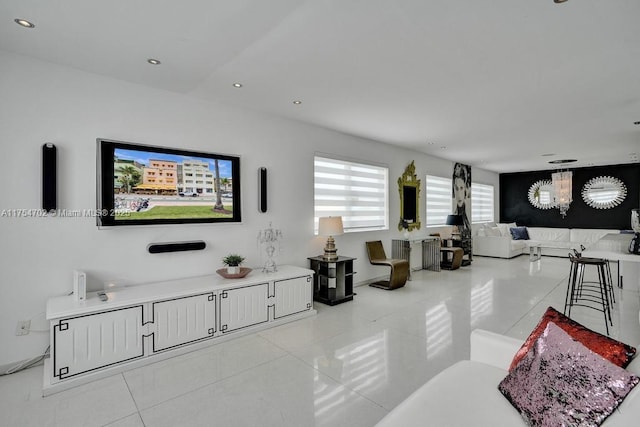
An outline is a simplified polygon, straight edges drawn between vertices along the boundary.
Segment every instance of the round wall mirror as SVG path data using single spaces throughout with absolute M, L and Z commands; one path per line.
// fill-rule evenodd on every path
M 617 178 L 606 176 L 601 176 L 590 179 L 583 187 L 582 192 L 582 198 L 588 206 L 598 209 L 610 209 L 619 205 L 623 202 L 626 197 L 627 191 L 625 184 Z
M 554 208 L 555 206 L 553 199 L 553 185 L 551 180 L 539 180 L 533 184 L 530 188 L 528 192 L 528 198 L 530 203 L 536 208 L 544 210 Z

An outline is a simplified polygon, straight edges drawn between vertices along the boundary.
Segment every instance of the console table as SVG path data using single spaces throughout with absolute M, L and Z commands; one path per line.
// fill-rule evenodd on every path
M 291 266 L 280 266 L 277 272 L 267 273 L 256 271 L 241 279 L 225 279 L 217 275 L 195 277 L 121 288 L 107 292 L 108 301 L 101 301 L 96 293 L 88 293 L 85 301 L 78 301 L 72 296 L 55 297 L 47 300 L 46 317 L 50 323 L 51 358 L 45 360 L 43 394 L 46 395 L 130 369 L 197 349 L 240 335 L 268 328 L 315 314 L 312 299 L 312 270 Z
M 392 258 L 401 259 L 406 259 L 409 263 L 409 275 L 408 279 L 411 280 L 411 271 L 423 269 L 435 271 L 440 271 L 441 247 L 441 241 L 439 237 L 433 236 L 409 239 L 392 239 Z M 421 260 L 420 267 L 412 267 L 412 248 L 419 244 L 421 247 Z
M 334 305 L 353 300 L 353 277 L 355 273 L 353 269 L 353 262 L 356 258 L 340 256 L 334 261 L 327 261 L 323 256 L 309 257 L 311 268 L 314 272 L 313 296 L 314 300 L 330 305 Z

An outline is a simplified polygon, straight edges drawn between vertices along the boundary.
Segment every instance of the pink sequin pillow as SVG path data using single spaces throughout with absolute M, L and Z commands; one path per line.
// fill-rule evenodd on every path
M 557 426 L 570 425 L 599 426 L 617 408 L 627 395 L 639 382 L 640 378 L 613 364 L 587 348 L 568 334 L 554 323 L 550 321 L 546 328 L 526 355 L 498 386 L 501 392 L 520 413 L 530 426 Z
M 624 369 L 629 364 L 636 352 L 635 348 L 626 344 L 603 335 L 587 328 L 559 312 L 552 307 L 548 307 L 538 324 L 531 333 L 514 357 L 509 369 L 510 372 L 527 353 L 545 329 L 549 322 L 553 322 L 574 338 L 591 350 Z

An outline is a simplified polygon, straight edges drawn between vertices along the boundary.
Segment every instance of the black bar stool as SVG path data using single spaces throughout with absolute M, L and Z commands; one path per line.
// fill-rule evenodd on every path
M 605 264 L 606 274 L 608 280 L 607 282 L 608 286 L 607 287 L 609 294 L 610 301 L 613 303 L 616 303 L 614 290 L 613 285 L 611 269 L 610 264 L 610 260 L 606 259 L 583 257 L 581 253 L 574 249 L 574 253 L 577 258 L 581 258 L 587 260 L 604 260 Z M 617 276 L 618 280 L 617 286 L 621 287 L 620 281 L 619 270 L 619 262 L 618 265 L 618 272 Z M 581 251 L 585 251 L 585 247 L 581 244 Z
M 611 314 L 611 305 L 609 297 L 611 282 L 610 275 L 607 275 L 606 260 L 597 258 L 592 258 L 578 257 L 573 254 L 569 253 L 569 257 L 571 265 L 565 300 L 564 314 L 571 318 L 571 308 L 574 306 L 580 306 L 590 308 L 602 312 L 604 316 L 607 336 L 609 333 L 609 324 L 613 326 Z M 598 275 L 598 281 L 584 281 L 584 274 L 587 266 L 595 265 Z

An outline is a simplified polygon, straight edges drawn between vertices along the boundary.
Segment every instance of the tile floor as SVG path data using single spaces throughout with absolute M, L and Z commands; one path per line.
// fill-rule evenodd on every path
M 522 256 L 512 260 L 475 257 L 472 267 L 440 272 L 418 271 L 403 289 L 388 291 L 363 286 L 357 288 L 355 301 L 332 307 L 316 303 L 317 316 L 246 336 L 120 374 L 47 397 L 41 398 L 42 366 L 0 378 L 0 426 L 372 426 L 413 391 L 444 368 L 469 356 L 469 334 L 472 329 L 482 328 L 524 339 L 549 305 L 563 309 L 569 260 L 547 257 L 534 264 Z M 618 290 L 611 336 L 634 345 L 640 344 L 639 295 L 637 289 Z M 599 313 L 584 309 L 574 312 L 573 318 L 596 330 L 604 331 L 604 321 Z

